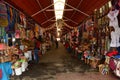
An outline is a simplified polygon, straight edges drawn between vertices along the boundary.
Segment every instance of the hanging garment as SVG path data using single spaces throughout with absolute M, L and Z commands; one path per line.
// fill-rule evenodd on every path
M 115 28 L 115 32 L 118 36 L 119 35 L 120 38 L 120 28 L 118 27 L 119 28 Z
M 6 27 L 8 24 L 7 13 L 7 9 L 5 4 L 1 1 L 0 2 L 0 27 Z
M 112 31 L 111 34 L 111 40 L 110 47 L 119 47 L 120 46 L 119 37 L 119 36 L 116 32 Z
M 114 28 L 119 27 L 118 22 L 117 15 L 118 17 L 119 10 L 113 10 L 115 11 L 110 11 L 107 16 L 110 18 L 109 26 L 113 26 Z
M 6 32 L 5 33 L 5 28 L 4 27 L 0 27 L 0 37 L 1 37 L 5 36 Z
M 15 32 L 14 28 L 15 30 L 15 23 L 19 21 L 19 14 L 17 10 L 13 8 L 12 8 L 8 5 L 6 5 L 7 9 L 7 13 L 8 17 L 7 15 L 8 21 L 8 26 L 6 27 L 6 31 L 12 33 L 10 32 L 14 33 Z
M 18 39 L 20 38 L 20 30 L 15 30 L 15 38 Z

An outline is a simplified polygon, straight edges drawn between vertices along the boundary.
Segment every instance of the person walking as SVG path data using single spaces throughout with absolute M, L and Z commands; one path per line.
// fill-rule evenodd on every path
M 39 63 L 39 55 L 40 43 L 38 39 L 36 37 L 34 40 L 34 58 L 36 63 Z
M 59 41 L 55 40 L 56 48 L 58 48 L 58 42 Z

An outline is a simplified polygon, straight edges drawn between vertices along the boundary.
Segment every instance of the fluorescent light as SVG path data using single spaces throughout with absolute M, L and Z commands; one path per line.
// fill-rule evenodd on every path
M 12 38 L 12 40 L 14 43 L 16 39 L 14 38 Z
M 61 19 L 62 19 L 63 15 L 64 8 L 65 4 L 65 0 L 54 0 L 54 8 L 55 12 L 56 20 Z
M 60 41 L 60 38 L 57 38 L 57 41 Z
M 58 28 L 57 27 L 57 31 L 60 31 L 62 29 Z
M 108 2 L 109 8 L 113 7 L 112 6 L 111 1 Z
M 60 33 L 58 31 L 58 36 L 60 36 Z

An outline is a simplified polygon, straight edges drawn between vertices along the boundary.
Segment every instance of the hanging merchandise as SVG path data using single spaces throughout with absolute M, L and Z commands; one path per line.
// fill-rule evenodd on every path
M 85 24 L 87 32 L 88 31 L 93 30 L 93 27 L 92 27 L 94 23 L 92 20 L 93 19 L 88 19 L 90 20 L 87 20 Z
M 15 30 L 15 38 L 18 39 L 20 38 L 20 30 Z
M 35 32 L 39 32 L 40 30 L 40 26 L 37 24 L 35 24 L 34 32 L 35 30 Z
M 20 33 L 21 33 L 20 37 L 23 39 L 25 39 L 26 35 L 25 34 L 25 29 L 24 28 L 20 28 Z
M 34 33 L 31 29 L 29 33 L 29 39 L 33 39 L 34 37 Z
M 7 7 L 8 20 L 8 26 L 6 28 L 6 32 L 11 32 L 9 33 L 14 32 L 14 29 L 16 21 L 16 17 L 17 11 L 9 6 L 10 5 L 6 5 Z
M 110 47 L 119 47 L 120 45 L 119 39 L 119 35 L 114 32 L 116 31 L 112 31 L 111 34 L 111 40 Z
M 21 25 L 25 26 L 23 27 L 26 28 L 26 19 L 24 14 L 22 13 L 20 13 L 20 15 Z
M 40 34 L 42 37 L 43 33 L 43 28 L 40 27 Z
M 6 27 L 8 24 L 7 13 L 7 9 L 5 4 L 1 1 L 0 2 L 0 27 Z
M 15 38 L 18 39 L 20 38 L 20 30 L 17 23 L 15 25 Z
M 0 37 L 1 37 L 5 36 L 6 32 L 5 33 L 5 28 L 4 27 L 0 27 Z
M 119 10 L 114 9 L 116 10 L 111 10 L 108 14 L 109 19 L 110 18 L 109 26 L 111 27 L 112 25 L 114 28 L 118 28 L 119 27 L 118 22 L 117 15 L 118 17 L 119 11 Z

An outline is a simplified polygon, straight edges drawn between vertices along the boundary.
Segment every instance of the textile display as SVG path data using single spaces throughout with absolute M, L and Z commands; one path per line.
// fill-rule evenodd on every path
M 1 37 L 5 36 L 6 32 L 5 33 L 5 28 L 4 27 L 0 27 L 0 37 Z
M 14 30 L 16 19 L 17 15 L 16 17 L 17 11 L 16 10 L 12 8 L 7 5 L 6 4 L 7 9 L 8 19 L 8 26 L 6 27 L 6 31 L 9 32 L 14 32 Z
M 110 47 L 119 47 L 120 45 L 119 39 L 119 35 L 117 34 L 115 33 L 117 32 L 112 31 L 111 34 L 111 40 Z
M 0 65 L 0 69 L 2 69 L 2 78 L 0 80 L 10 80 L 9 77 L 12 73 L 11 64 L 12 66 L 11 62 L 4 62 L 6 63 L 1 63 Z
M 110 17 L 110 21 L 109 26 L 113 26 L 114 28 L 119 27 L 118 22 L 117 15 L 118 17 L 119 10 L 113 10 L 115 11 L 110 11 L 108 14 L 109 19 Z
M 25 29 L 26 27 L 26 19 L 24 14 L 22 13 L 20 13 L 20 17 L 21 23 L 24 27 Z
M 7 13 L 7 9 L 5 4 L 1 1 L 0 2 L 0 27 L 6 27 L 8 24 Z

